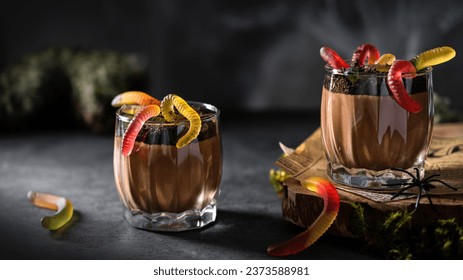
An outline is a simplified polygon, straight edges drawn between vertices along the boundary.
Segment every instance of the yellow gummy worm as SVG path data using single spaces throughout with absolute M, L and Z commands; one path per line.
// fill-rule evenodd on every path
M 379 59 L 374 62 L 376 70 L 382 72 L 388 72 L 389 69 L 392 64 L 396 59 L 396 58 L 393 54 L 387 53 L 388 54 L 383 54 Z
M 126 104 L 129 105 L 144 105 L 142 106 L 151 105 L 160 105 L 160 101 L 144 92 L 138 91 L 128 91 L 117 95 L 113 99 L 111 103 L 112 107 L 119 107 Z
M 385 54 L 383 54 L 379 59 L 375 61 L 375 64 L 384 65 L 392 65 L 392 64 L 396 59 L 396 58 L 393 54 L 387 53 Z
M 319 177 L 310 177 L 302 183 L 303 187 L 320 195 L 323 199 L 324 207 L 321 213 L 311 226 L 305 231 L 299 234 L 290 240 L 270 245 L 267 249 L 267 254 L 274 256 L 285 256 L 298 253 L 307 248 L 317 241 L 328 229 L 337 217 L 340 205 L 340 200 L 336 188 L 328 181 Z
M 161 105 L 161 112 L 163 116 L 167 121 L 172 122 L 176 120 L 176 114 L 175 116 L 174 106 L 178 111 L 178 112 L 186 118 L 190 123 L 189 129 L 185 135 L 179 139 L 176 145 L 177 148 L 181 148 L 187 145 L 199 135 L 201 128 L 201 121 L 200 117 L 196 111 L 187 104 L 187 102 L 180 97 L 174 94 L 169 94 L 162 100 Z
M 437 65 L 446 62 L 450 60 L 456 56 L 456 52 L 453 48 L 446 46 L 441 46 L 443 47 L 438 47 L 421 53 L 410 60 L 414 64 L 416 71 L 420 71 L 422 69 L 427 67 Z
M 51 194 L 29 191 L 27 195 L 32 204 L 38 207 L 56 211 L 55 215 L 51 216 L 46 216 L 41 219 L 41 223 L 43 227 L 52 230 L 56 230 L 60 228 L 68 222 L 69 222 L 72 217 L 73 213 L 73 206 L 70 200 L 63 197 L 57 196 Z

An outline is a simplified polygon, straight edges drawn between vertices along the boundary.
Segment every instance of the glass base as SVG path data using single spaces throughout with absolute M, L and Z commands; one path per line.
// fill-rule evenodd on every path
M 327 174 L 333 181 L 354 187 L 365 188 L 399 189 L 401 185 L 411 180 L 410 175 L 405 172 L 396 170 L 387 169 L 379 171 L 375 171 L 361 168 L 347 168 L 342 165 L 328 162 L 327 167 Z M 419 169 L 419 179 L 423 179 L 424 175 L 424 164 L 404 170 L 415 176 L 417 176 L 415 168 Z
M 190 210 L 180 213 L 174 213 L 164 212 L 149 214 L 142 211 L 131 211 L 125 208 L 124 209 L 124 218 L 129 224 L 137 228 L 152 231 L 175 232 L 197 229 L 201 228 L 215 221 L 216 217 L 216 204 L 214 200 L 210 204 L 200 211 Z

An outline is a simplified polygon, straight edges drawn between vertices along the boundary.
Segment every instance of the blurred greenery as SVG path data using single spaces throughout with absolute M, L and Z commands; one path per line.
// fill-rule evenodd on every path
M 456 122 L 462 122 L 463 120 L 463 113 L 460 112 L 452 108 L 451 104 L 451 100 L 448 97 L 442 96 L 434 92 L 433 97 L 434 95 L 434 100 L 435 114 L 434 121 L 435 123 Z
M 112 130 L 114 123 L 114 109 L 110 105 L 110 101 L 116 94 L 128 90 L 146 90 L 148 83 L 146 70 L 142 63 L 134 56 L 120 54 L 113 51 L 99 50 L 80 50 L 63 47 L 53 47 L 26 56 L 0 73 L 0 126 L 3 130 L 14 131 L 47 128 L 57 129 L 83 127 L 95 132 L 104 132 Z
M 5 131 L 21 131 L 33 129 L 50 128 L 57 129 L 82 127 L 95 132 L 104 132 L 112 130 L 114 122 L 114 109 L 110 105 L 110 101 L 116 94 L 128 90 L 139 90 L 146 91 L 148 87 L 148 77 L 146 68 L 137 57 L 106 50 L 82 50 L 63 47 L 53 47 L 26 56 L 0 73 L 0 130 Z M 446 122 L 463 121 L 463 114 L 451 108 L 451 102 L 448 98 L 435 94 L 435 123 Z

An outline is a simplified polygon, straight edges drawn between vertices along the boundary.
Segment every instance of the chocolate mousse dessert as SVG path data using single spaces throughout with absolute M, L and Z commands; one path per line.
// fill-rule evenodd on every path
M 413 99 L 421 104 L 422 110 L 417 113 L 411 113 L 400 107 L 388 91 L 386 73 L 379 73 L 373 68 L 365 68 L 362 72 L 354 73 L 334 73 L 327 65 L 327 74 L 325 75 L 322 92 L 321 112 L 322 132 L 326 155 L 330 162 L 338 164 L 348 168 L 364 168 L 376 171 L 394 168 L 407 169 L 421 163 L 426 156 L 431 136 L 433 121 L 432 92 L 428 89 L 432 88 L 432 80 L 428 79 L 431 69 L 427 69 L 414 78 L 404 79 L 405 86 Z
M 217 113 L 203 106 L 193 106 L 200 116 L 202 122 L 201 130 L 197 138 L 182 148 L 176 148 L 176 142 L 188 131 L 189 123 L 185 118 L 173 123 L 166 122 L 162 117 L 156 117 L 146 122 L 138 134 L 135 143 L 132 153 L 128 156 L 122 156 L 121 149 L 124 132 L 134 114 L 133 111 L 136 106 L 127 106 L 120 109 L 118 121 L 124 123 L 116 133 L 114 149 L 114 166 L 117 189 L 126 207 L 133 212 L 141 211 L 146 214 L 150 214 L 162 212 L 179 213 L 189 210 L 200 211 L 208 205 L 215 202 L 218 192 L 222 170 L 222 150 Z
M 424 163 L 427 156 L 432 134 L 434 113 L 433 100 L 432 66 L 445 62 L 453 58 L 457 54 L 451 47 L 443 46 L 426 51 L 409 60 L 400 60 L 388 53 L 381 55 L 376 47 L 370 44 L 362 44 L 355 51 L 350 61 L 345 61 L 333 50 L 325 46 L 320 49 L 320 55 L 326 62 L 322 92 L 321 111 L 321 121 L 322 139 L 327 161 L 327 174 L 334 181 L 356 187 L 386 187 L 399 186 L 411 179 L 410 174 L 416 174 L 421 180 L 424 176 Z

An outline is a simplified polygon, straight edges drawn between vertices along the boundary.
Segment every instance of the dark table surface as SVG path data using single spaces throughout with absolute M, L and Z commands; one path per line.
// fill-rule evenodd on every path
M 268 179 L 268 173 L 281 153 L 278 141 L 295 148 L 318 127 L 319 119 L 318 114 L 253 114 L 234 117 L 223 114 L 222 123 L 224 168 L 218 205 L 218 214 L 216 223 L 199 230 L 175 233 L 155 233 L 132 228 L 122 218 L 122 206 L 115 188 L 112 163 L 113 143 L 112 135 L 97 135 L 84 132 L 57 131 L 14 134 L 0 137 L 0 249 L 1 259 L 206 259 L 273 259 L 265 253 L 269 244 L 291 238 L 303 229 L 284 220 L 281 213 L 281 204 Z M 360 242 L 342 237 L 326 235 L 304 252 L 289 258 L 298 259 L 370 259 L 376 256 L 367 253 Z M 51 193 L 69 198 L 74 203 L 75 211 L 73 219 L 61 229 L 53 232 L 42 228 L 40 224 L 41 217 L 52 214 L 49 210 L 34 207 L 27 199 L 28 190 Z

